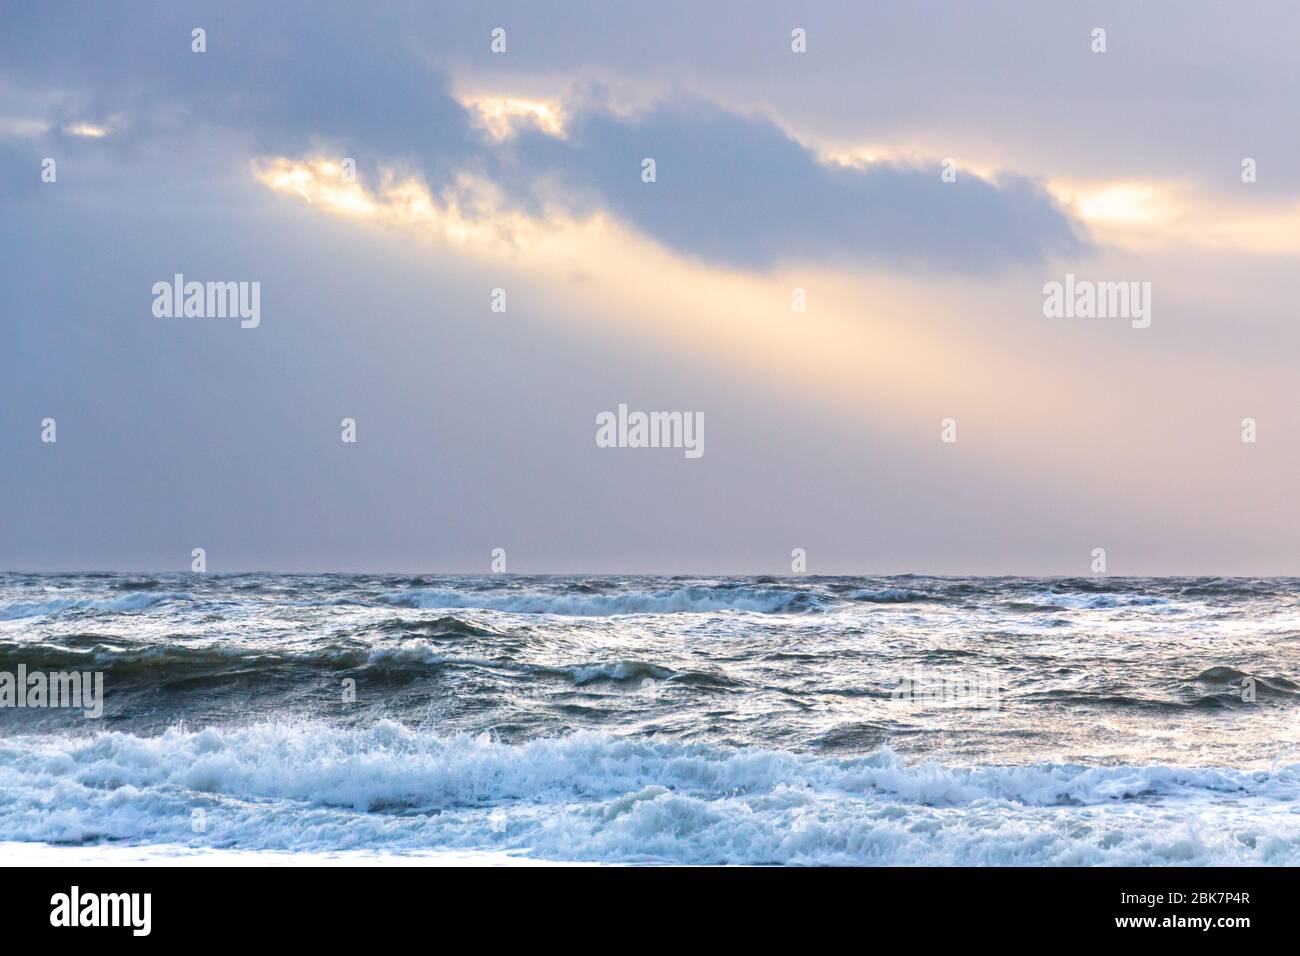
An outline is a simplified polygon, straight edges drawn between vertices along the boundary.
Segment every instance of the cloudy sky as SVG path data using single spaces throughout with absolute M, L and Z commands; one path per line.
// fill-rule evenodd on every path
M 0 18 L 0 569 L 188 570 L 192 548 L 206 549 L 209 569 L 487 571 L 492 548 L 505 548 L 513 572 L 786 573 L 792 548 L 806 549 L 809 572 L 1087 574 L 1100 547 L 1113 574 L 1300 574 L 1297 256 L 1300 252 L 1300 76 L 1292 49 L 1300 18 L 1293 4 L 822 3 L 387 3 L 360 16 L 352 4 L 8 4 Z M 618 407 L 702 413 L 706 452 L 596 446 L 596 415 Z M 152 287 L 181 273 L 190 281 L 260 282 L 260 320 L 156 317 Z M 1065 279 L 1151 284 L 1149 328 L 1120 317 L 1045 317 L 1043 286 Z M 357 442 L 341 441 L 341 419 L 356 419 Z

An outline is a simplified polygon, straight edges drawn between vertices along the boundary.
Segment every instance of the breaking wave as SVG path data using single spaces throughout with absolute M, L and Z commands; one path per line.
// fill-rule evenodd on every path
M 26 736 L 0 742 L 0 840 L 82 844 L 109 841 L 252 849 L 420 851 L 474 847 L 512 851 L 540 858 L 616 862 L 852 864 L 1300 864 L 1300 822 L 1289 808 L 1300 795 L 1300 764 L 1262 771 L 1164 766 L 1088 767 L 1064 764 L 970 768 L 905 762 L 887 748 L 864 757 L 842 758 L 629 739 L 588 732 L 507 746 L 486 735 L 443 737 L 383 721 L 362 730 L 306 724 L 189 731 L 178 727 L 152 738 L 112 732 L 83 737 Z M 206 816 L 202 832 L 191 827 L 196 809 Z M 1252 814 L 1239 812 L 1242 801 L 1252 801 Z
M 70 611 L 103 611 L 120 613 L 139 610 L 168 601 L 193 601 L 191 594 L 180 592 L 157 592 L 141 589 L 116 598 L 57 598 L 44 601 L 28 602 L 12 602 L 0 606 L 0 620 L 12 620 L 50 615 Z

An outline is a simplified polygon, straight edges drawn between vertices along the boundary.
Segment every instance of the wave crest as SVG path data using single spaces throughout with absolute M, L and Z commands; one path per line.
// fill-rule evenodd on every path
M 1300 822 L 1288 809 L 1300 793 L 1300 765 L 1250 772 L 1224 768 L 1088 767 L 1058 764 L 968 768 L 906 763 L 888 748 L 854 759 L 630 739 L 591 733 L 506 745 L 486 735 L 443 737 L 383 721 L 365 729 L 271 724 L 228 730 L 175 728 L 155 738 L 110 732 L 87 738 L 18 737 L 0 742 L 0 840 L 61 842 L 103 840 L 259 849 L 424 851 L 433 848 L 496 848 L 552 859 L 702 863 L 1008 863 L 1013 864 L 1300 863 Z M 202 808 L 208 824 L 200 834 L 191 828 L 192 811 Z M 1078 807 L 1111 807 L 1102 815 L 1080 813 Z
M 425 609 L 476 609 L 528 614 L 548 614 L 568 616 L 596 616 L 733 611 L 761 613 L 790 613 L 811 610 L 818 606 L 815 596 L 803 591 L 746 587 L 714 587 L 697 586 L 661 591 L 631 591 L 613 594 L 560 594 L 523 591 L 478 593 L 441 589 L 413 588 L 389 593 L 385 599 L 393 605 Z

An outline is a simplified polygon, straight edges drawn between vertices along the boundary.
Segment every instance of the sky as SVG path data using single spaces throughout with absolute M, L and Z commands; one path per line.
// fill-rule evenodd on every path
M 1292 49 L 1300 18 L 1294 4 L 954 3 L 383 3 L 361 14 L 352 3 L 7 4 L 0 31 L 0 570 L 188 570 L 199 547 L 210 570 L 486 572 L 498 547 L 514 573 L 788 574 L 797 548 L 809 573 L 1094 574 L 1103 548 L 1106 574 L 1300 575 L 1300 511 L 1293 505 L 1300 420 L 1294 388 L 1300 282 L 1300 79 Z M 619 410 L 680 412 L 704 421 L 702 450 L 601 446 L 597 416 Z M 258 283 L 258 317 L 158 315 L 155 284 L 184 281 Z M 1048 314 L 1045 289 L 1067 283 L 1121 283 L 1144 314 Z

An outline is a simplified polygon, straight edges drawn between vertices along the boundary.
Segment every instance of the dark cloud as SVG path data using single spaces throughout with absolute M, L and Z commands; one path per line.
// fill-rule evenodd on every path
M 96 4 L 65 20 L 33 8 L 18 9 L 0 40 L 0 78 L 11 93 L 0 102 L 21 106 L 22 100 L 53 100 L 54 117 L 60 124 L 78 118 L 97 122 L 119 115 L 126 125 L 104 143 L 111 148 L 170 132 L 191 135 L 198 128 L 225 129 L 245 137 L 261 152 L 290 154 L 323 147 L 350 150 L 363 170 L 376 160 L 409 160 L 437 181 L 477 159 L 479 146 L 464 109 L 449 93 L 446 74 L 430 66 L 419 45 L 382 9 L 360 17 L 344 5 L 228 5 L 212 8 L 185 5 L 112 7 Z M 201 26 L 206 32 L 207 51 L 200 55 L 191 51 L 191 30 Z
M 855 262 L 864 260 L 897 266 L 959 271 L 985 270 L 1012 262 L 1038 262 L 1053 254 L 1077 254 L 1085 244 L 1077 224 L 1036 182 L 1020 176 L 1005 176 L 992 183 L 960 170 L 956 182 L 943 182 L 938 159 L 929 169 L 882 162 L 859 168 L 827 163 L 766 118 L 743 116 L 700 101 L 667 104 L 631 119 L 600 110 L 580 112 L 565 142 L 532 131 L 519 138 L 517 174 L 526 190 L 539 180 L 563 182 L 565 195 L 581 198 L 587 208 L 607 208 L 667 245 L 696 256 L 741 267 L 766 267 L 783 260 Z M 641 182 L 641 163 L 646 156 L 656 160 L 656 182 Z
M 259 152 L 295 155 L 324 148 L 355 157 L 363 176 L 391 163 L 421 172 L 435 193 L 465 170 L 497 179 L 521 205 L 537 211 L 546 200 L 583 212 L 606 210 L 683 254 L 735 267 L 765 268 L 782 261 L 876 263 L 898 268 L 969 272 L 1077 253 L 1084 245 L 1078 226 L 1034 181 L 1009 175 L 992 183 L 964 173 L 955 184 L 940 181 L 938 160 L 928 169 L 882 163 L 859 169 L 826 164 L 774 123 L 760 116 L 743 116 L 703 101 L 678 99 L 636 117 L 623 117 L 589 101 L 577 108 L 568 141 L 529 131 L 505 146 L 487 141 L 471 120 L 396 8 L 362 20 L 326 4 L 301 17 L 302 8 L 90 8 L 86 16 L 52 29 L 49 16 L 11 26 L 4 41 L 9 86 L 45 95 L 55 88 L 54 127 L 77 118 L 101 123 L 118 116 L 123 125 L 100 148 L 121 151 L 161 134 L 192 135 L 195 129 L 227 129 L 244 137 Z M 190 30 L 200 23 L 207 31 L 207 53 L 190 52 Z M 641 183 L 641 159 L 656 159 L 658 182 Z

